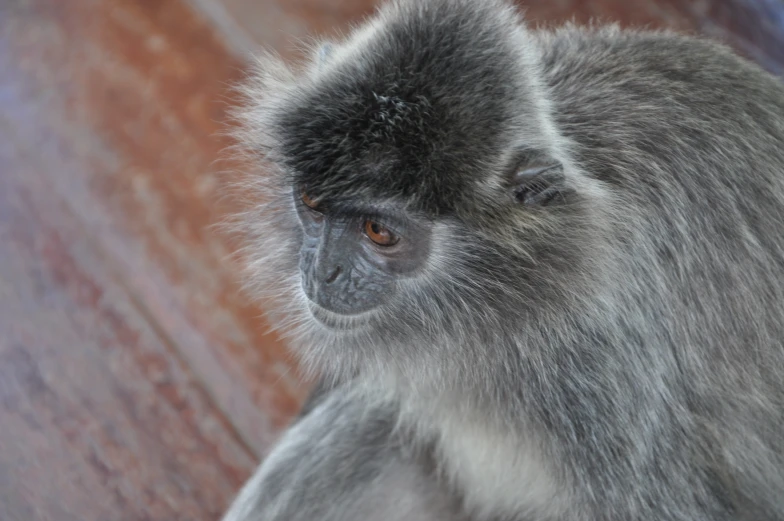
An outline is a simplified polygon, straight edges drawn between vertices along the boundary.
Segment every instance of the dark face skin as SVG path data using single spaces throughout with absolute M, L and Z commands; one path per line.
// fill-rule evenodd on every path
M 324 312 L 346 317 L 361 315 L 380 307 L 394 298 L 400 280 L 415 277 L 422 272 L 430 256 L 433 237 L 433 222 L 423 216 L 413 215 L 401 205 L 388 204 L 378 205 L 355 203 L 351 207 L 341 206 L 336 210 L 310 197 L 305 189 L 293 193 L 303 231 L 303 238 L 300 254 L 300 268 L 303 290 L 311 302 L 315 317 L 328 325 L 334 326 L 338 323 Z M 509 192 L 515 202 L 527 206 L 545 206 L 557 201 L 562 189 L 560 165 L 550 159 L 523 155 L 525 159 L 509 179 Z
M 425 219 L 412 216 L 401 207 L 391 206 L 358 206 L 348 211 L 335 212 L 303 193 L 294 193 L 295 200 L 303 231 L 303 240 L 300 253 L 300 268 L 304 292 L 317 309 L 344 316 L 356 316 L 373 310 L 394 298 L 398 280 L 417 276 L 423 269 L 429 257 L 432 231 L 432 224 Z

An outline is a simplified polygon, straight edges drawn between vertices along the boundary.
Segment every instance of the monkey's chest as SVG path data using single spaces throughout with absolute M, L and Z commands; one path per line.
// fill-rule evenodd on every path
M 538 446 L 522 436 L 492 428 L 488 423 L 455 418 L 442 420 L 438 430 L 437 454 L 452 483 L 464 493 L 468 505 L 480 513 L 512 515 L 525 512 L 534 512 L 555 516 L 566 510 L 566 487 L 555 479 L 552 462 L 545 461 Z

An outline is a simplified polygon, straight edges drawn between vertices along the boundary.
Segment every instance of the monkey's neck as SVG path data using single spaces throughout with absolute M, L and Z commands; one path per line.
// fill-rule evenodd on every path
M 479 518 L 517 516 L 521 512 L 537 513 L 544 518 L 557 517 L 565 514 L 571 487 L 555 477 L 566 474 L 547 457 L 554 452 L 547 444 L 540 430 L 524 422 L 503 420 L 497 412 L 477 407 L 473 400 L 457 392 L 421 394 L 387 381 L 388 387 L 380 394 L 387 399 L 393 398 L 399 426 L 403 429 L 413 429 L 415 434 L 407 439 L 425 440 L 434 455 L 443 478 L 463 496 L 466 504 Z M 380 381 L 375 381 L 376 390 Z

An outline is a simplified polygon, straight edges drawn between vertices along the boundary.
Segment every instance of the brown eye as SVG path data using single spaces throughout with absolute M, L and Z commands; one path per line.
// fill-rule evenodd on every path
M 397 243 L 399 239 L 395 234 L 385 227 L 375 221 L 367 220 L 364 225 L 365 233 L 371 241 L 381 246 L 391 246 Z
M 318 206 L 318 202 L 305 193 L 303 193 L 301 197 L 302 200 L 305 205 L 314 210 L 316 210 Z

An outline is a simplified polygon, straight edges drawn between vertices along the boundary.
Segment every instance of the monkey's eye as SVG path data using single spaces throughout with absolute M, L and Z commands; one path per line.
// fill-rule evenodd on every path
M 372 220 L 366 220 L 364 224 L 364 229 L 365 233 L 370 240 L 376 244 L 382 246 L 394 246 L 400 239 L 392 231 L 380 224 Z
M 316 200 L 312 198 L 306 193 L 302 193 L 301 197 L 302 201 L 307 207 L 311 209 L 311 210 L 318 211 L 319 204 Z

